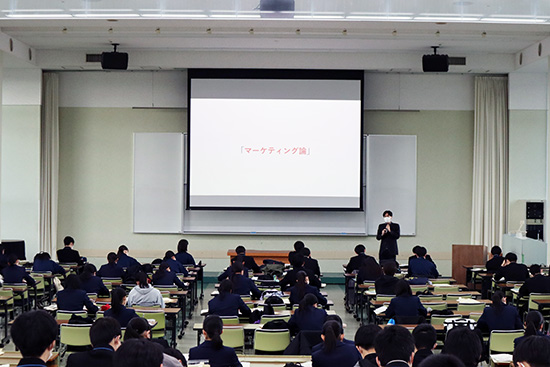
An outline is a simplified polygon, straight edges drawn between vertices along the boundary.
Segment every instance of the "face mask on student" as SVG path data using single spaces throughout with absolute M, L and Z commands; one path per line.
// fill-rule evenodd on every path
M 386 223 L 390 223 L 392 219 L 392 217 L 384 217 L 384 222 Z

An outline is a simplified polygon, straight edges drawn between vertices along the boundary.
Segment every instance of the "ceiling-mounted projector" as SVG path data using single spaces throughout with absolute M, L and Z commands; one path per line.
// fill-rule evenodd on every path
M 128 54 L 126 53 L 117 52 L 118 43 L 113 43 L 114 48 L 114 52 L 103 52 L 101 55 L 101 63 L 102 69 L 111 70 L 126 70 L 128 67 Z
M 449 55 L 437 54 L 437 50 L 439 46 L 431 46 L 434 50 L 433 54 L 424 55 L 422 58 L 422 66 L 424 72 L 448 72 L 449 68 Z

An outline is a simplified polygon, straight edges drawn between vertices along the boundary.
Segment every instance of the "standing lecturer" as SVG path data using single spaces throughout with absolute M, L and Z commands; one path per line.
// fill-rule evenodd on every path
M 400 229 L 399 224 L 392 222 L 392 218 L 393 214 L 389 209 L 383 212 L 384 223 L 380 224 L 378 228 L 377 235 L 377 240 L 381 240 L 379 254 L 380 263 L 389 260 L 396 260 L 396 256 L 398 253 L 397 239 L 400 237 Z

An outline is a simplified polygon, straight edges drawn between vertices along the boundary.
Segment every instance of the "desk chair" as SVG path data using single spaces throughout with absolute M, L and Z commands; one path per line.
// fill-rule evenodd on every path
M 91 343 L 89 335 L 91 324 L 61 324 L 60 329 L 60 360 L 61 360 L 70 347 L 80 347 L 91 346 Z
M 493 330 L 490 335 L 489 342 L 489 354 L 509 353 L 513 353 L 514 349 L 514 339 L 515 339 L 524 335 L 524 330 Z
M 224 346 L 229 347 L 236 349 L 241 347 L 244 353 L 244 344 L 245 346 L 244 337 L 244 330 L 243 326 L 228 326 L 224 325 L 223 329 L 223 333 L 221 334 L 221 338 Z
M 256 354 L 261 354 L 262 352 L 266 354 L 281 354 L 286 349 L 290 342 L 290 333 L 288 329 L 278 329 L 272 330 L 260 329 L 256 329 L 254 337 L 254 349 Z

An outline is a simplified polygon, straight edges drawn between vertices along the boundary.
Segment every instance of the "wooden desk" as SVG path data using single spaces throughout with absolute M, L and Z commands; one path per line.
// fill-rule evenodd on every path
M 291 355 L 244 355 L 238 354 L 237 356 L 240 362 L 245 362 L 249 363 L 251 367 L 265 367 L 269 366 L 278 367 L 284 366 L 286 363 L 291 363 L 291 362 L 304 364 L 311 361 L 311 356 Z
M 282 262 L 286 264 L 288 263 L 288 257 L 289 251 L 273 250 L 246 250 L 246 255 L 254 258 L 255 262 L 259 265 L 263 265 L 263 260 L 270 259 Z M 230 264 L 233 257 L 237 256 L 235 250 L 228 250 L 227 254 L 230 258 Z
M 19 362 L 19 361 L 22 357 L 21 353 L 18 351 L 4 351 L 4 355 L 0 355 L 0 364 L 8 364 L 14 366 L 16 366 Z M 59 354 L 58 352 L 53 352 L 52 356 L 48 362 L 47 361 L 47 366 L 54 367 L 52 366 L 57 366 L 57 361 Z

